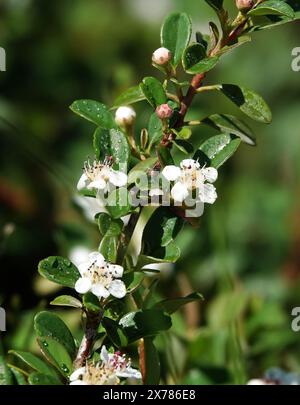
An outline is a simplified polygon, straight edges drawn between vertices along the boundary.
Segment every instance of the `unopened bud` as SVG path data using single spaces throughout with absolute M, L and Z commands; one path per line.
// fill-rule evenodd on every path
M 246 12 L 253 8 L 254 4 L 255 6 L 255 1 L 253 0 L 236 0 L 236 5 L 239 11 Z
M 125 127 L 133 125 L 135 121 L 136 115 L 135 110 L 134 112 L 133 108 L 126 106 L 121 106 L 116 110 L 115 117 L 115 122 L 121 127 Z
M 160 48 L 159 48 L 153 53 L 152 58 L 152 62 L 158 65 L 162 66 L 167 64 L 171 59 L 172 55 L 170 50 L 166 48 L 162 47 Z
M 170 118 L 171 117 L 173 113 L 173 109 L 167 104 L 162 104 L 156 108 L 156 113 L 157 115 L 161 120 Z

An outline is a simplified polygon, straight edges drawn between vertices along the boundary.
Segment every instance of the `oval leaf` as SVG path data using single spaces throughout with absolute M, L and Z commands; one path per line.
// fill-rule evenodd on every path
M 117 98 L 114 103 L 114 107 L 112 108 L 116 108 L 120 106 L 129 105 L 140 101 L 145 100 L 145 96 L 140 87 L 141 86 L 135 86 L 130 88 L 117 97 Z
M 42 352 L 48 361 L 52 364 L 59 370 L 62 375 L 66 377 L 70 375 L 72 371 L 73 367 L 72 360 L 66 348 L 56 340 L 50 337 L 44 337 L 40 338 L 36 338 Z
M 167 314 L 171 314 L 175 312 L 183 306 L 189 303 L 196 301 L 203 300 L 203 296 L 199 293 L 193 293 L 183 297 L 172 299 L 167 299 L 159 302 L 154 305 L 154 308 L 163 310 L 163 311 L 169 313 Z
M 62 385 L 62 383 L 58 380 L 51 376 L 44 374 L 36 372 L 35 373 L 31 373 L 28 378 L 30 385 Z
M 70 108 L 73 112 L 86 119 L 103 128 L 107 128 L 108 129 L 116 127 L 115 121 L 111 113 L 105 105 L 101 103 L 94 100 L 82 99 L 84 100 L 77 100 L 73 102 Z
M 39 262 L 38 268 L 39 274 L 51 281 L 61 285 L 73 288 L 76 282 L 80 276 L 79 272 L 75 265 L 71 263 L 68 259 L 58 256 L 51 256 Z
M 268 0 L 261 3 L 259 3 L 255 8 L 251 9 L 248 13 L 248 15 L 253 16 L 272 15 L 276 15 L 285 16 L 290 18 L 294 18 L 294 11 L 285 1 L 279 0 Z
M 46 311 L 42 311 L 37 314 L 34 319 L 34 325 L 35 331 L 38 337 L 42 339 L 46 337 L 50 337 L 54 339 L 66 348 L 71 357 L 75 355 L 76 349 L 73 336 L 68 328 L 65 324 L 56 314 Z
M 227 97 L 235 104 L 248 116 L 254 120 L 265 123 L 270 123 L 272 119 L 272 115 L 270 110 L 267 104 L 261 96 L 252 91 L 245 88 L 230 84 L 222 84 L 219 89 L 221 90 L 223 94 Z
M 140 87 L 145 97 L 154 109 L 158 106 L 167 102 L 167 96 L 163 87 L 160 81 L 153 77 L 145 77 L 140 85 Z
M 57 297 L 49 303 L 52 305 L 72 307 L 77 308 L 81 308 L 82 306 L 82 305 L 81 301 L 74 297 L 69 295 L 62 295 L 58 297 Z
M 173 13 L 167 17 L 162 26 L 161 33 L 161 42 L 162 46 L 168 49 L 172 52 L 172 62 L 174 66 L 177 66 L 181 59 L 183 53 L 185 49 L 188 45 L 190 40 L 192 30 L 192 26 L 190 18 L 186 13 Z
M 49 375 L 53 377 L 57 377 L 56 373 L 54 370 L 38 357 L 28 352 L 17 350 L 10 350 L 9 353 L 16 356 L 17 357 L 29 366 L 35 370 L 46 375 Z

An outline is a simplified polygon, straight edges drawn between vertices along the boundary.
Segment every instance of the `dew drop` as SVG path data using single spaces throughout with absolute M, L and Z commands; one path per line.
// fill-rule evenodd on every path
M 48 347 L 48 343 L 45 341 L 43 341 L 42 344 L 44 347 Z
M 69 369 L 65 364 L 62 364 L 61 367 L 62 371 L 66 373 L 69 373 L 70 370 Z

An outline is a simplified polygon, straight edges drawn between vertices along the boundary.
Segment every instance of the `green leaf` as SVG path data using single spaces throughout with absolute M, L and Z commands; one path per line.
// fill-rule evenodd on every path
M 174 146 L 178 149 L 185 154 L 189 154 L 193 153 L 194 149 L 192 144 L 182 139 L 177 139 L 173 141 Z
M 223 7 L 223 0 L 205 0 L 211 7 L 217 11 L 220 11 Z
M 89 292 L 83 295 L 83 304 L 86 309 L 90 312 L 100 313 L 102 310 L 99 300 L 99 298 L 92 293 L 90 292 Z
M 123 227 L 124 225 L 122 220 L 120 219 L 114 219 L 106 213 L 101 213 L 98 218 L 98 223 L 100 232 L 102 236 L 119 236 L 122 232 Z
M 140 85 L 140 87 L 142 91 L 146 98 L 153 108 L 155 108 L 158 106 L 167 102 L 167 96 L 165 91 L 160 81 L 153 77 L 145 77 Z
M 253 16 L 272 15 L 276 15 L 285 16 L 292 19 L 292 17 L 293 19 L 295 14 L 293 9 L 284 1 L 280 0 L 267 0 L 262 3 L 258 4 L 255 8 L 251 9 L 248 13 L 248 15 Z
M 14 384 L 14 380 L 13 375 L 6 363 L 5 358 L 1 353 L 0 355 L 0 386 L 3 385 L 12 385 Z
M 107 199 L 107 205 L 106 207 L 111 216 L 115 219 L 120 218 L 126 215 L 130 212 L 131 208 L 130 201 L 130 196 L 127 189 L 123 187 L 112 191 L 109 195 Z
M 199 150 L 206 156 L 208 160 L 206 163 L 216 168 L 220 167 L 223 164 L 232 156 L 237 149 L 241 142 L 241 139 L 231 135 L 227 134 L 222 134 L 211 137 L 207 140 L 200 146 Z M 202 157 L 196 153 L 194 158 L 199 160 L 202 165 Z
M 103 128 L 111 129 L 116 127 L 114 119 L 111 113 L 105 105 L 101 103 L 94 100 L 75 100 L 70 107 L 73 112 L 86 119 Z
M 167 299 L 159 302 L 154 305 L 153 308 L 160 309 L 169 314 L 171 314 L 175 312 L 183 306 L 187 304 L 195 301 L 202 300 L 204 299 L 202 295 L 199 293 L 193 293 L 183 297 L 172 299 Z
M 158 117 L 156 113 L 153 113 L 150 118 L 149 121 L 148 126 L 149 146 L 149 150 L 154 145 L 158 143 L 159 143 L 162 138 L 163 135 L 162 122 Z
M 46 337 L 50 337 L 54 339 L 66 348 L 71 357 L 75 355 L 76 351 L 76 347 L 74 341 L 74 339 L 70 331 L 63 321 L 55 314 L 51 312 L 46 311 L 42 311 L 37 314 L 34 319 L 34 326 L 37 336 L 43 339 Z
M 146 385 L 158 385 L 160 381 L 160 361 L 158 352 L 153 342 L 153 338 L 145 337 L 143 343 L 144 347 L 143 348 L 143 353 L 145 368 L 145 374 L 142 382 Z
M 268 106 L 262 97 L 254 92 L 245 88 L 230 84 L 222 84 L 219 89 L 220 89 L 222 93 L 241 109 L 241 111 L 254 120 L 265 123 L 270 123 L 272 119 L 272 115 L 270 110 Z
M 216 56 L 212 56 L 214 57 L 209 57 L 202 60 L 192 67 L 190 69 L 186 70 L 187 73 L 192 74 L 198 74 L 205 73 L 209 71 L 215 67 L 219 60 L 220 59 Z
M 140 86 L 135 86 L 130 88 L 125 91 L 120 95 L 117 97 L 114 103 L 114 108 L 121 107 L 119 106 L 129 105 L 140 101 L 145 100 L 145 98 L 144 94 L 141 89 Z
M 138 259 L 137 268 L 141 268 L 146 265 L 156 263 L 174 263 L 180 258 L 181 252 L 180 248 L 172 241 L 172 242 L 168 244 L 165 248 L 160 251 L 156 252 L 159 257 L 156 257 L 148 255 L 140 255 Z M 143 271 L 152 271 L 147 269 Z
M 80 278 L 80 274 L 78 270 L 75 265 L 71 263 L 68 259 L 58 256 L 51 256 L 39 262 L 38 269 L 40 275 L 51 281 L 64 286 L 74 288 L 76 281 Z
M 62 384 L 59 380 L 54 378 L 54 377 L 44 374 L 37 372 L 35 372 L 30 374 L 28 380 L 31 386 L 32 385 L 62 385 Z
M 231 115 L 225 114 L 214 114 L 207 117 L 202 120 L 201 119 L 201 123 L 205 124 L 222 132 L 226 133 L 233 134 L 241 138 L 242 141 L 252 146 L 256 145 L 255 138 L 251 129 L 245 123 L 241 121 L 236 117 Z
M 189 139 L 191 137 L 192 133 L 191 129 L 188 127 L 182 127 L 180 131 L 177 131 L 173 130 L 176 134 L 178 138 L 185 140 Z
M 67 350 L 63 345 L 53 338 L 45 336 L 46 337 L 36 338 L 42 352 L 48 361 L 52 364 L 59 370 L 62 375 L 66 377 L 70 375 L 72 371 L 73 367 L 72 360 Z
M 174 161 L 171 154 L 170 149 L 162 145 L 158 145 L 157 149 L 156 150 L 159 160 L 160 163 L 162 167 L 169 165 L 174 165 Z
M 131 170 L 128 175 L 128 184 L 132 184 L 136 182 L 139 178 L 145 175 L 150 170 L 151 170 L 157 161 L 157 158 L 148 158 L 142 161 L 141 161 L 135 166 Z
M 9 353 L 17 357 L 21 360 L 26 364 L 35 370 L 41 373 L 52 376 L 57 378 L 56 372 L 51 367 L 38 357 L 28 352 L 17 350 L 10 350 Z
M 118 237 L 116 236 L 105 235 L 102 239 L 99 247 L 99 251 L 105 258 L 108 262 L 112 263 L 116 263 L 117 257 L 118 241 Z
M 140 272 L 132 272 L 128 273 L 125 273 L 122 278 L 126 286 L 126 289 L 128 293 L 131 293 L 135 291 L 141 284 L 144 279 L 144 273 Z
M 161 42 L 162 46 L 170 50 L 172 54 L 172 64 L 176 67 L 180 61 L 183 53 L 185 49 L 188 45 L 190 40 L 192 29 L 192 24 L 189 16 L 185 13 L 171 13 L 165 20 L 162 26 L 161 33 Z
M 93 144 L 95 152 L 96 158 L 102 161 L 109 156 L 113 157 L 113 167 L 116 169 L 126 169 L 129 161 L 130 155 L 130 148 L 126 137 L 120 130 L 114 129 L 109 129 L 97 128 L 94 133 L 93 140 Z
M 206 58 L 206 49 L 202 44 L 198 43 L 194 43 L 186 48 L 183 54 L 182 61 L 183 67 L 186 71 L 195 65 L 201 60 Z
M 9 368 L 12 373 L 17 384 L 18 385 L 27 385 L 27 381 L 25 377 L 25 373 L 23 371 L 16 367 L 12 365 L 9 365 Z
M 162 311 L 154 309 L 148 309 L 135 312 L 130 312 L 120 319 L 119 323 L 128 339 L 128 342 L 131 343 L 141 338 L 152 336 L 154 336 L 159 332 L 167 330 L 172 326 L 172 322 L 170 316 L 166 314 Z
M 62 295 L 57 297 L 49 303 L 52 305 L 72 307 L 77 308 L 82 308 L 82 304 L 81 301 L 74 297 L 69 295 Z
M 118 347 L 118 348 L 125 347 L 128 345 L 128 341 L 127 337 L 124 333 L 122 328 L 119 326 L 118 322 L 106 317 L 104 317 L 102 321 L 102 324 L 107 333 L 108 336 L 114 345 Z

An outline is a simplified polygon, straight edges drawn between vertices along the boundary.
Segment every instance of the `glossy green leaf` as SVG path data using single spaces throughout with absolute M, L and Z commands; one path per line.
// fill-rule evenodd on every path
M 217 11 L 221 10 L 223 7 L 223 0 L 205 0 L 211 7 Z
M 150 118 L 149 121 L 148 126 L 149 146 L 150 144 L 149 148 L 154 145 L 158 143 L 162 138 L 163 133 L 162 126 L 162 122 L 158 117 L 156 113 L 153 113 Z
M 93 144 L 95 152 L 96 158 L 99 160 L 104 161 L 105 158 L 111 156 L 113 159 L 113 168 L 123 170 L 121 171 L 127 170 L 127 166 L 129 161 L 130 155 L 130 148 L 126 136 L 120 130 L 114 129 L 109 129 L 97 128 L 94 133 L 93 140 Z
M 67 259 L 59 256 L 51 256 L 39 262 L 38 269 L 40 275 L 46 278 L 51 281 L 64 286 L 73 288 L 76 282 L 80 276 L 80 274 L 76 266 Z
M 226 133 L 233 134 L 241 138 L 242 141 L 252 146 L 256 145 L 255 138 L 253 133 L 251 129 L 245 123 L 241 121 L 236 117 L 231 115 L 225 114 L 214 114 L 208 117 L 207 117 L 200 122 L 203 123 L 222 132 Z
M 143 344 L 143 358 L 145 366 L 145 374 L 142 382 L 146 385 L 158 385 L 160 381 L 160 361 L 158 352 L 153 342 L 153 339 L 149 337 L 145 337 Z
M 154 305 L 154 308 L 163 310 L 165 312 L 169 314 L 171 314 L 175 312 L 183 306 L 190 303 L 195 301 L 199 301 L 203 300 L 203 296 L 199 293 L 193 293 L 183 297 L 172 299 L 167 299 L 159 302 Z
M 58 380 L 51 376 L 37 372 L 36 372 L 29 374 L 28 380 L 30 385 L 62 385 L 62 383 Z
M 116 263 L 117 257 L 118 242 L 118 238 L 117 236 L 105 235 L 100 242 L 99 251 L 105 258 L 108 262 L 112 263 Z
M 18 350 L 10 350 L 9 353 L 17 357 L 30 367 L 39 372 L 53 377 L 57 377 L 56 373 L 52 367 L 51 367 L 38 357 L 32 353 Z
M 27 385 L 27 380 L 23 371 L 16 367 L 12 365 L 10 365 L 8 366 L 14 377 L 15 381 L 17 384 L 18 385 Z
M 141 86 L 135 86 L 128 89 L 121 94 L 117 97 L 114 103 L 114 108 L 116 108 L 120 106 L 129 105 L 140 101 L 145 100 L 145 96 L 140 87 Z
M 102 310 L 100 303 L 99 298 L 92 293 L 90 292 L 89 292 L 83 295 L 83 304 L 86 309 L 90 312 L 100 313 Z
M 206 50 L 204 46 L 199 43 L 194 43 L 186 48 L 183 55 L 182 60 L 183 67 L 186 71 L 196 65 L 197 63 L 206 58 Z
M 220 59 L 216 56 L 212 56 L 214 57 L 209 57 L 202 60 L 192 67 L 185 71 L 188 73 L 191 74 L 196 74 L 205 73 L 209 71 L 215 67 L 219 60 Z
M 159 160 L 160 163 L 162 167 L 169 165 L 174 165 L 174 161 L 169 148 L 164 147 L 166 146 L 159 145 L 156 150 Z
M 67 350 L 63 345 L 53 338 L 45 336 L 46 337 L 36 338 L 42 352 L 48 361 L 52 364 L 59 370 L 62 375 L 66 377 L 70 375 L 73 369 L 72 360 Z
M 84 99 L 86 100 L 77 100 L 73 102 L 70 108 L 73 112 L 86 119 L 103 128 L 111 129 L 116 127 L 115 121 L 111 113 L 105 105 L 99 102 L 92 100 Z
M 1 353 L 0 355 L 0 386 L 3 385 L 12 385 L 14 384 L 14 380 L 13 375 L 6 362 L 5 358 Z
M 177 137 L 184 140 L 188 140 L 191 137 L 192 133 L 191 129 L 188 127 L 184 127 L 179 131 L 175 131 L 177 132 L 173 131 L 175 132 Z
M 98 218 L 98 220 L 99 230 L 102 236 L 119 236 L 121 233 L 124 226 L 123 221 L 120 219 L 113 219 L 111 216 L 106 213 L 101 213 Z
M 124 274 L 122 280 L 124 281 L 128 293 L 131 293 L 137 289 L 141 284 L 144 279 L 145 276 L 144 273 L 140 272 L 129 272 L 131 273 L 126 273 Z
M 254 120 L 265 123 L 270 123 L 272 119 L 272 115 L 270 110 L 267 104 L 261 96 L 252 91 L 240 86 L 229 84 L 222 84 L 219 88 L 223 94 L 227 97 L 235 104 L 248 116 Z
M 183 53 L 185 49 L 188 45 L 190 40 L 192 29 L 192 24 L 190 18 L 187 14 L 183 13 L 171 13 L 165 20 L 162 26 L 161 33 L 161 42 L 162 46 L 170 50 L 172 54 L 172 62 L 174 66 L 177 66 L 181 59 Z
M 236 137 L 229 134 L 222 134 L 211 137 L 207 140 L 200 146 L 199 150 L 204 154 L 207 159 L 206 163 L 216 168 L 220 167 L 223 164 L 232 156 L 237 149 L 241 142 L 241 139 Z M 203 164 L 203 157 L 196 152 L 194 158 L 199 159 L 200 163 Z
M 120 218 L 126 215 L 130 212 L 131 208 L 130 201 L 130 197 L 127 188 L 118 188 L 120 189 L 113 190 L 109 195 L 107 199 L 107 205 L 106 207 L 111 216 L 115 219 Z
M 76 349 L 73 337 L 70 331 L 63 321 L 55 314 L 51 312 L 46 311 L 42 311 L 37 314 L 34 319 L 34 325 L 35 331 L 38 337 L 42 339 L 46 337 L 50 337 L 54 339 L 66 348 L 71 357 L 75 355 Z
M 289 18 L 294 18 L 294 11 L 285 1 L 279 0 L 268 0 L 259 4 L 248 12 L 248 15 L 252 16 L 271 15 L 278 15 L 285 16 Z
M 124 332 L 122 327 L 118 324 L 118 322 L 106 317 L 104 317 L 102 321 L 102 324 L 108 336 L 114 345 L 120 348 L 122 347 L 126 347 L 128 344 L 128 339 Z
M 154 109 L 158 106 L 167 102 L 167 96 L 165 91 L 160 81 L 153 77 L 145 77 L 140 85 L 140 87 L 145 97 Z
M 74 297 L 69 295 L 62 295 L 57 297 L 49 303 L 52 305 L 72 307 L 77 308 L 81 308 L 82 306 L 82 305 L 81 301 Z
M 167 330 L 172 326 L 172 322 L 170 316 L 166 314 L 162 311 L 154 309 L 148 309 L 135 312 L 130 312 L 120 319 L 119 323 L 128 339 L 129 343 L 133 342 L 141 338 L 149 336 L 154 336 L 159 332 Z
M 173 145 L 178 149 L 185 154 L 189 154 L 193 153 L 194 150 L 193 145 L 185 140 L 181 139 L 177 139 L 173 141 Z

